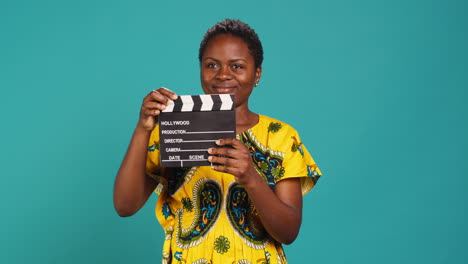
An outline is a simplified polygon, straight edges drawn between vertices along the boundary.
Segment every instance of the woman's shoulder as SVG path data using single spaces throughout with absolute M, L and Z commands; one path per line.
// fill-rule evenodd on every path
M 286 133 L 287 134 L 294 134 L 298 132 L 292 127 L 292 126 L 287 123 L 277 119 L 264 115 L 259 115 L 259 125 L 262 129 L 266 129 L 269 133 L 273 134 L 282 135 Z

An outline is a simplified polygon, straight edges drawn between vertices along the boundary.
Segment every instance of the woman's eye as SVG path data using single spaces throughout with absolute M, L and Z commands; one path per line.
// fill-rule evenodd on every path
M 243 68 L 243 66 L 239 64 L 235 64 L 231 67 L 233 67 L 233 69 L 239 69 Z
M 207 66 L 209 68 L 216 68 L 219 66 L 215 63 L 208 63 Z

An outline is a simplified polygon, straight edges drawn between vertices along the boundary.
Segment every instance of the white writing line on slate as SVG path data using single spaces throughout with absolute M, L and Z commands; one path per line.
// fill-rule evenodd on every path
M 207 149 L 192 149 L 184 150 L 180 149 L 177 151 L 173 151 L 176 152 L 183 152 L 198 151 L 207 151 Z
M 182 159 L 180 160 L 163 160 L 161 161 L 168 162 L 173 162 L 188 161 L 207 161 L 207 159 L 191 159 L 193 160 L 189 159 Z
M 211 133 L 231 133 L 235 131 L 199 131 L 197 132 L 185 132 L 185 134 L 196 134 Z
M 180 143 L 186 143 L 201 142 L 214 142 L 217 140 L 184 140 Z

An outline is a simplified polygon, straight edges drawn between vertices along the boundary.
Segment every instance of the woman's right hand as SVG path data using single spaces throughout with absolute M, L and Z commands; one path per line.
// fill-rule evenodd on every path
M 177 94 L 163 87 L 157 89 L 150 92 L 144 99 L 141 107 L 140 114 L 139 126 L 147 131 L 152 131 L 156 125 L 158 118 L 159 114 L 164 110 L 171 100 L 175 100 L 178 98 Z
M 150 92 L 144 99 L 140 111 L 140 117 L 129 146 L 118 172 L 114 186 L 114 206 L 117 212 L 121 216 L 130 216 L 137 212 L 146 202 L 151 194 L 157 186 L 157 181 L 149 178 L 146 174 L 146 166 L 148 143 L 151 132 L 157 124 L 159 114 L 164 110 L 171 100 L 175 100 L 179 97 L 175 93 L 165 88 L 160 88 Z

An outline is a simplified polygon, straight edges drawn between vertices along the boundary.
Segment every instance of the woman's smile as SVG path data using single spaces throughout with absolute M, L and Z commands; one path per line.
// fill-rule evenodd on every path
M 235 94 L 237 87 L 235 86 L 213 86 L 214 90 L 219 94 Z

